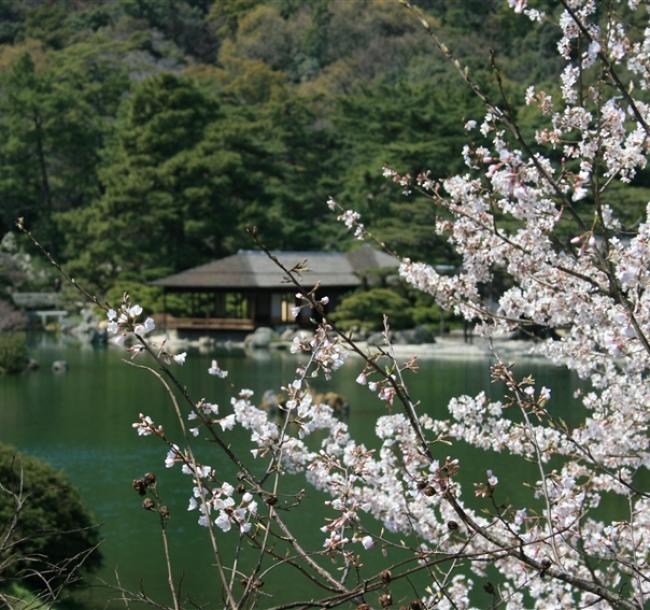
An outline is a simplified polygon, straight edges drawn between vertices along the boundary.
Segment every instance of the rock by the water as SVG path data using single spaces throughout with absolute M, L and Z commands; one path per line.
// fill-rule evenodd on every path
M 433 333 L 424 326 L 419 326 L 413 329 L 398 330 L 389 332 L 389 337 L 392 344 L 397 345 L 415 345 L 436 343 Z M 376 346 L 380 347 L 385 345 L 384 332 L 376 332 L 369 335 L 366 342 L 370 346 Z
M 214 347 L 216 343 L 216 341 L 213 337 L 209 336 L 201 336 L 198 340 L 198 346 L 199 348 L 206 347 Z
M 367 339 L 367 344 L 370 346 L 385 346 L 384 332 L 374 332 L 369 335 Z
M 295 329 L 289 328 L 287 328 L 281 333 L 280 338 L 283 341 L 290 341 L 292 340 L 295 333 Z
M 414 342 L 418 344 L 435 343 L 435 338 L 433 334 L 426 326 L 421 325 L 414 328 L 413 330 L 414 336 Z
M 211 353 L 214 349 L 216 345 L 216 341 L 213 337 L 207 336 L 201 336 L 197 341 L 198 350 L 200 354 L 206 354 Z
M 274 331 L 270 328 L 266 327 L 259 327 L 253 333 L 246 336 L 245 341 L 245 346 L 257 349 L 265 349 L 269 347 L 275 335 Z
M 91 308 L 86 308 L 81 311 L 82 321 L 76 325 L 71 327 L 66 326 L 66 330 L 73 334 L 79 340 L 83 343 L 89 343 L 95 346 L 99 346 L 106 345 L 108 341 L 108 335 L 105 322 L 96 316 Z
M 82 309 L 80 313 L 82 318 L 82 321 L 87 324 L 95 326 L 99 323 L 99 319 L 93 312 L 92 308 L 87 307 Z
M 52 372 L 58 374 L 67 372 L 68 368 L 68 365 L 66 361 L 62 360 L 57 360 L 52 363 L 51 368 Z
M 313 389 L 308 390 L 312 396 L 312 400 L 314 404 L 325 404 L 331 407 L 336 415 L 344 417 L 348 415 L 350 407 L 348 401 L 341 395 L 335 392 L 316 393 Z M 278 393 L 271 389 L 267 389 L 263 394 L 259 406 L 260 408 L 268 411 L 272 414 L 278 414 L 287 402 L 288 398 L 286 394 L 282 392 Z
M 391 342 L 396 345 L 407 345 L 413 343 L 412 331 L 408 330 L 399 330 L 394 332 L 391 338 Z
M 102 346 L 108 344 L 108 333 L 106 329 L 95 329 L 91 334 L 91 340 L 90 338 L 91 343 L 95 346 Z
M 27 370 L 34 371 L 39 369 L 40 365 L 38 361 L 33 358 L 29 358 L 26 367 Z

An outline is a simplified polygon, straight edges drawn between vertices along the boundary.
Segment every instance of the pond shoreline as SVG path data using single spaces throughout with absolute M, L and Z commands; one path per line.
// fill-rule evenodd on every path
M 504 359 L 519 358 L 541 358 L 533 352 L 537 343 L 533 341 L 507 338 L 489 340 L 475 335 L 471 340 L 465 341 L 462 335 L 449 335 L 444 337 L 436 337 L 435 343 L 410 344 L 392 344 L 392 350 L 397 358 L 406 359 L 414 356 L 429 359 L 491 359 L 497 357 Z M 171 338 L 161 334 L 150 338 L 155 345 L 165 345 L 173 351 L 192 349 L 207 353 L 216 349 L 225 349 L 229 351 L 255 352 L 268 351 L 290 351 L 291 341 L 274 341 L 264 348 L 252 348 L 243 341 L 215 341 L 206 343 L 200 339 L 196 340 Z M 355 341 L 356 345 L 363 351 L 369 354 L 377 354 L 379 348 L 364 341 Z M 350 349 L 350 356 L 361 357 Z
M 540 358 L 533 351 L 536 343 L 528 340 L 496 339 L 492 341 L 492 347 L 486 339 L 475 336 L 471 342 L 466 342 L 461 338 L 437 338 L 436 343 L 422 344 L 392 345 L 395 356 L 401 359 L 415 356 L 419 358 L 470 359 L 491 359 L 497 357 L 504 359 L 513 357 L 522 358 Z M 371 354 L 377 349 L 373 347 L 362 342 L 357 345 Z

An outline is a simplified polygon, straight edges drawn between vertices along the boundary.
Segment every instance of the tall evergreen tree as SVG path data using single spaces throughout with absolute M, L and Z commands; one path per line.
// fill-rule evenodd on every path
M 88 276 L 104 288 L 117 278 L 139 280 L 182 269 L 214 257 L 222 256 L 249 242 L 244 230 L 246 224 L 263 224 L 274 199 L 270 184 L 278 180 L 274 167 L 278 143 L 272 140 L 272 125 L 221 103 L 190 79 L 164 74 L 143 82 L 125 102 L 119 117 L 114 138 L 105 152 L 105 160 L 100 176 L 105 193 L 89 206 L 61 216 L 61 225 L 68 237 L 71 268 L 75 273 Z
M 465 136 L 463 126 L 466 120 L 480 115 L 477 104 L 462 88 L 448 86 L 444 81 L 431 79 L 420 83 L 379 83 L 358 94 L 340 98 L 334 116 L 334 127 L 337 144 L 337 163 L 340 187 L 338 195 L 344 205 L 351 205 L 363 212 L 366 221 L 377 236 L 401 254 L 409 256 L 427 253 L 434 258 L 447 255 L 447 248 L 436 239 L 434 228 L 436 211 L 433 202 L 414 193 L 406 197 L 401 193 L 401 188 L 382 177 L 382 167 L 387 166 L 413 176 L 431 168 L 433 178 L 444 177 L 462 168 L 461 152 Z

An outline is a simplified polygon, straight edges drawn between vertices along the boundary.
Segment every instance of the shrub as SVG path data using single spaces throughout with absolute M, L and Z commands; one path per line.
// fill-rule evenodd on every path
M 22 372 L 26 367 L 28 362 L 27 351 L 25 343 L 25 335 L 22 333 L 0 333 L 0 374 L 7 374 Z
M 366 290 L 359 290 L 343 298 L 330 318 L 343 330 L 348 330 L 356 326 L 368 330 L 380 330 L 382 326 L 382 317 L 384 313 L 390 318 L 391 328 L 396 329 L 406 328 L 413 325 L 409 310 L 410 302 L 391 288 L 373 288 Z
M 67 561 L 99 544 L 99 536 L 92 517 L 84 508 L 77 492 L 62 474 L 46 463 L 36 458 L 20 454 L 11 446 L 0 444 L 0 480 L 5 488 L 15 493 L 19 491 L 21 471 L 23 479 L 23 495 L 25 502 L 19 514 L 13 537 L 15 544 L 4 550 L 5 555 L 10 552 L 14 557 L 12 561 L 0 562 L 4 567 L 0 580 L 5 582 L 14 578 L 33 588 L 39 588 L 44 585 L 40 578 L 23 576 L 27 566 L 31 575 L 35 572 L 51 573 L 52 566 L 65 566 Z M 17 510 L 11 493 L 2 492 L 0 496 L 0 524 L 9 524 Z M 97 549 L 83 561 L 82 569 L 87 572 L 97 568 L 101 563 L 101 553 Z M 62 578 L 67 575 L 64 569 L 56 578 Z M 70 561 L 69 566 L 73 566 L 76 562 Z
M 442 310 L 429 295 L 419 293 L 402 286 L 394 288 L 376 288 L 361 290 L 344 297 L 330 318 L 342 329 L 361 328 L 365 330 L 380 330 L 382 323 L 382 314 L 386 314 L 390 319 L 391 328 L 396 329 L 411 328 L 416 326 L 425 325 L 433 329 L 439 329 L 441 316 L 446 323 L 452 318 L 451 314 Z M 400 293 L 406 291 L 406 296 Z
M 438 305 L 432 304 L 430 305 L 416 305 L 410 308 L 410 314 L 414 324 L 414 325 L 439 324 L 441 316 L 445 321 L 448 317 L 448 313 L 442 311 Z

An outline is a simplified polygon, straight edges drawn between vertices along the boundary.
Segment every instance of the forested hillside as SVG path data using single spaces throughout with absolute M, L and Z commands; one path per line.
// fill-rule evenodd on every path
M 323 204 L 330 195 L 362 212 L 368 226 L 402 254 L 444 260 L 447 249 L 433 237 L 434 207 L 416 194 L 406 197 L 381 174 L 384 163 L 413 174 L 429 168 L 435 178 L 462 170 L 463 125 L 468 119 L 481 117 L 481 106 L 432 45 L 415 16 L 394 0 L 0 0 L 0 234 L 9 230 L 15 218 L 21 215 L 73 273 L 105 291 L 118 281 L 142 281 L 251 246 L 243 227 L 255 223 L 268 246 L 289 249 L 340 249 L 348 238 Z M 489 91 L 496 89 L 488 52 L 493 49 L 512 105 L 523 106 L 523 90 L 532 81 L 543 84 L 556 67 L 555 33 L 550 26 L 535 30 L 498 0 L 422 0 L 416 4 L 431 18 L 440 35 Z M 523 127 L 533 128 L 522 109 Z M 546 82 L 548 92 L 556 91 L 557 83 Z

